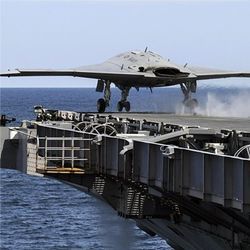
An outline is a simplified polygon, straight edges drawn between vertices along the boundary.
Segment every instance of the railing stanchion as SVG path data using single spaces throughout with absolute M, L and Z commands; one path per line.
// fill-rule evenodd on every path
M 47 144 L 48 140 L 47 142 L 47 136 L 45 136 L 45 168 L 47 168 L 48 163 L 47 159 L 48 157 L 47 152 L 48 154 L 47 148 Z
M 62 168 L 64 168 L 65 162 L 65 140 L 63 135 L 62 137 Z
M 72 156 L 71 161 L 71 167 L 73 170 L 74 164 L 74 137 L 72 137 L 72 141 L 71 146 L 72 147 L 71 152 L 71 158 Z

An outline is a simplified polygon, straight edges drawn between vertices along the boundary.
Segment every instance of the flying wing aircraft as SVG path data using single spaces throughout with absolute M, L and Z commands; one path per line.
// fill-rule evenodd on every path
M 117 110 L 122 112 L 123 108 L 127 111 L 130 111 L 130 103 L 127 99 L 131 88 L 134 87 L 138 90 L 143 87 L 151 88 L 156 87 L 163 87 L 175 85 L 180 85 L 182 91 L 184 95 L 183 104 L 188 107 L 193 108 L 197 105 L 197 100 L 192 98 L 192 93 L 196 93 L 197 81 L 202 80 L 233 77 L 250 77 L 250 72 L 237 72 L 216 70 L 212 69 L 189 67 L 187 65 L 181 66 L 164 59 L 159 55 L 145 49 L 145 51 L 132 51 L 123 53 L 111 58 L 103 63 L 99 64 L 63 70 L 39 69 L 28 70 L 26 69 L 18 69 L 11 71 L 0 73 L 1 78 L 2 77 L 35 76 L 68 76 L 90 78 L 98 79 L 96 89 L 97 92 L 104 92 L 104 97 L 97 101 L 97 108 L 98 112 L 105 112 L 105 108 L 109 106 L 111 95 L 111 90 L 110 85 L 112 83 L 121 90 L 121 98 L 117 105 Z

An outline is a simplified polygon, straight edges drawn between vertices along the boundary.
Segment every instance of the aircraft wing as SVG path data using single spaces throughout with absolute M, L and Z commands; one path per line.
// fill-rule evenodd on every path
M 188 68 L 193 76 L 190 76 L 197 80 L 203 80 L 216 79 L 223 78 L 240 77 L 250 77 L 250 72 L 242 72 L 226 71 L 214 69 L 205 68 L 195 67 L 188 67 Z
M 4 72 L 0 73 L 1 77 L 41 76 L 68 76 L 90 78 L 96 79 L 109 80 L 112 82 L 116 82 L 133 83 L 136 87 L 138 82 L 143 83 L 144 87 L 148 86 L 155 87 L 174 85 L 190 81 L 191 80 L 203 80 L 224 78 L 235 77 L 250 77 L 250 72 L 235 72 L 195 67 L 187 67 L 186 69 L 188 73 L 184 75 L 174 76 L 176 75 L 168 76 L 157 76 L 152 72 L 145 72 L 127 71 L 119 69 L 110 68 L 106 68 L 100 67 L 102 65 L 94 65 L 94 66 L 69 69 L 64 70 L 38 69 L 26 70 L 28 69 L 18 69 L 11 71 Z
M 144 75 L 138 72 L 132 73 L 134 72 L 117 72 L 97 70 L 89 70 L 78 68 L 75 69 L 63 70 L 38 69 L 26 70 L 18 69 L 11 71 L 4 72 L 0 73 L 1 78 L 2 77 L 6 77 L 37 76 L 67 76 L 80 77 L 98 79 L 109 80 L 114 81 L 127 79 L 128 80 L 137 80 L 143 77 Z

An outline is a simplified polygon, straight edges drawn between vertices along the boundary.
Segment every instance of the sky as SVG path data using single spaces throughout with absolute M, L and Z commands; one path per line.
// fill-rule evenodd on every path
M 0 28 L 0 71 L 17 68 L 24 69 L 47 68 L 61 69 L 99 63 L 121 52 L 132 50 L 144 50 L 146 46 L 151 50 L 176 63 L 230 70 L 250 71 L 250 33 L 249 29 L 250 17 L 250 1 L 190 1 L 186 0 L 178 1 L 136 0 L 118 1 L 94 0 L 90 1 L 78 0 L 52 0 L 48 1 L 31 0 L 27 1 L 17 0 L 0 0 L 1 19 Z M 22 77 L 18 78 L 0 78 L 1 87 L 95 87 L 96 80 L 68 77 Z M 250 78 L 246 79 L 229 79 L 206 81 L 202 86 L 218 84 L 224 86 L 235 85 L 250 86 Z

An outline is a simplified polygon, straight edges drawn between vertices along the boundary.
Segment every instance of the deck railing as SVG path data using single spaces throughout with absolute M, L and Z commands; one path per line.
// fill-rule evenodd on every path
M 86 167 L 86 163 L 90 160 L 90 144 L 92 140 L 91 138 L 73 137 L 50 137 L 44 136 L 46 137 L 39 137 L 39 141 L 38 150 L 39 155 L 43 156 L 45 160 L 45 167 L 49 168 L 50 167 L 58 167 L 62 168 L 66 167 L 75 168 L 82 168 Z

